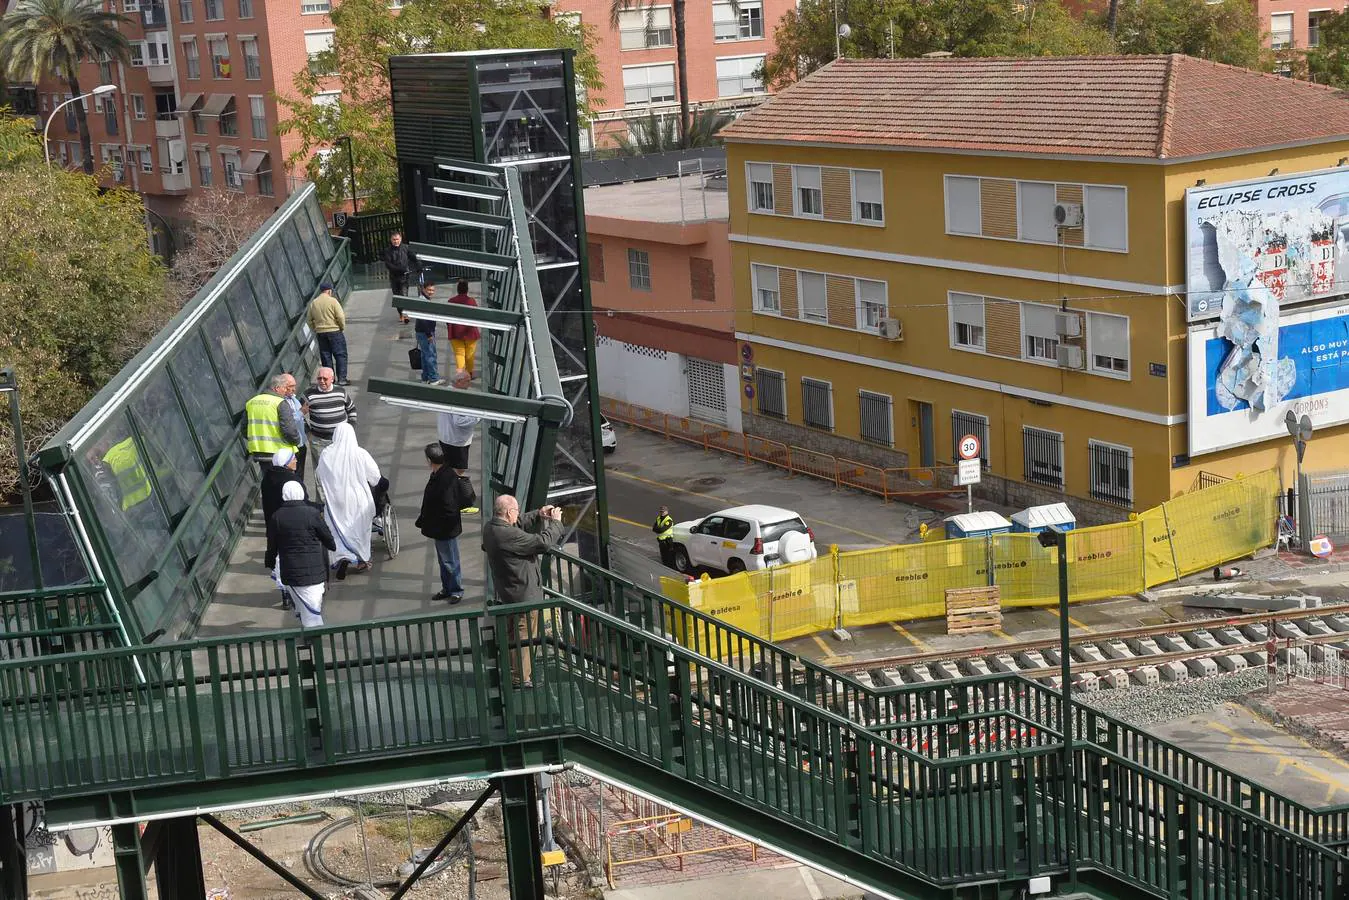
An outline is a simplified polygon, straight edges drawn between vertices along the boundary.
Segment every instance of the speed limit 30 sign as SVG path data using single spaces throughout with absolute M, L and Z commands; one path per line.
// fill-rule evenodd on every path
M 962 460 L 971 460 L 979 458 L 981 449 L 981 443 L 977 436 L 970 434 L 966 434 L 959 439 L 958 448 L 959 455 Z

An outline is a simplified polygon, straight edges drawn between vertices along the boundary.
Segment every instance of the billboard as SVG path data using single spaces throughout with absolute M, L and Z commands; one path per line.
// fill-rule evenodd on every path
M 1188 318 L 1191 322 L 1219 317 L 1244 301 L 1274 310 L 1283 305 L 1319 299 L 1330 299 L 1349 292 L 1349 167 L 1188 189 L 1186 193 L 1186 287 Z
M 1309 416 L 1316 428 L 1349 422 L 1349 303 L 1336 306 L 1282 313 L 1271 335 L 1258 335 L 1250 345 L 1232 338 L 1233 327 L 1223 321 L 1191 331 L 1188 338 L 1189 397 L 1188 402 L 1189 452 L 1192 456 L 1274 438 L 1288 438 L 1284 422 L 1287 411 Z

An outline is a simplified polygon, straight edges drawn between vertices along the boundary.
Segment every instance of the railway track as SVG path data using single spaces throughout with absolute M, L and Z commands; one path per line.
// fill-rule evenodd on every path
M 1211 617 L 1079 635 L 1071 643 L 1073 685 L 1076 690 L 1124 689 L 1133 684 L 1148 686 L 1211 677 L 1266 666 L 1272 650 L 1278 662 L 1321 662 L 1331 647 L 1349 654 L 1349 604 L 1335 604 L 1306 609 Z M 1058 637 L 952 651 L 940 651 L 851 662 L 834 668 L 874 687 L 899 686 L 1002 672 L 1015 673 L 1061 685 Z

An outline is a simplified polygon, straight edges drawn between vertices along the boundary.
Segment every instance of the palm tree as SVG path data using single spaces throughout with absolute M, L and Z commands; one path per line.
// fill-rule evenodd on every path
M 677 88 L 680 107 L 679 132 L 682 141 L 688 136 L 690 125 L 690 106 L 688 94 L 688 86 L 685 29 L 686 15 L 685 0 L 673 0 L 673 26 L 677 55 Z M 618 30 L 621 12 L 645 7 L 647 14 L 646 27 L 649 32 L 654 26 L 654 10 L 659 0 L 611 0 L 610 11 L 610 26 Z M 740 11 L 738 0 L 728 0 L 734 15 L 738 16 Z
M 22 0 L 0 20 L 0 65 L 13 79 L 37 82 L 47 74 L 64 80 L 72 98 L 84 93 L 79 80 L 80 61 L 107 57 L 125 63 L 129 60 L 129 43 L 118 27 L 124 18 L 114 13 L 106 12 L 97 0 Z M 77 102 L 73 106 L 81 140 L 84 172 L 93 173 L 92 147 L 84 104 Z
M 733 116 L 721 111 L 712 109 L 701 109 L 694 113 L 689 128 L 682 137 L 676 134 L 676 123 L 672 117 L 659 115 L 652 110 L 644 118 L 629 121 L 629 135 L 616 137 L 619 156 L 637 156 L 674 150 L 716 146 L 721 141 L 717 133 L 733 120 Z

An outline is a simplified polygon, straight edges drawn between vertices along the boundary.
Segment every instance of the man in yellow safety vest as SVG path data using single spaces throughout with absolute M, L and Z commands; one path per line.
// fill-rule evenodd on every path
M 662 565 L 668 568 L 674 568 L 674 538 L 673 531 L 674 521 L 668 512 L 668 507 L 661 505 L 651 530 L 656 534 Z
M 295 418 L 284 401 L 295 389 L 295 382 L 292 376 L 283 373 L 272 377 L 268 390 L 249 399 L 246 404 L 246 441 L 247 451 L 264 472 L 272 466 L 272 458 L 278 450 L 287 449 L 297 454 L 300 441 L 300 435 Z
M 128 437 L 107 450 L 101 459 L 115 480 L 120 501 L 120 507 L 123 512 L 128 511 L 149 499 L 152 494 L 152 485 L 132 437 Z

